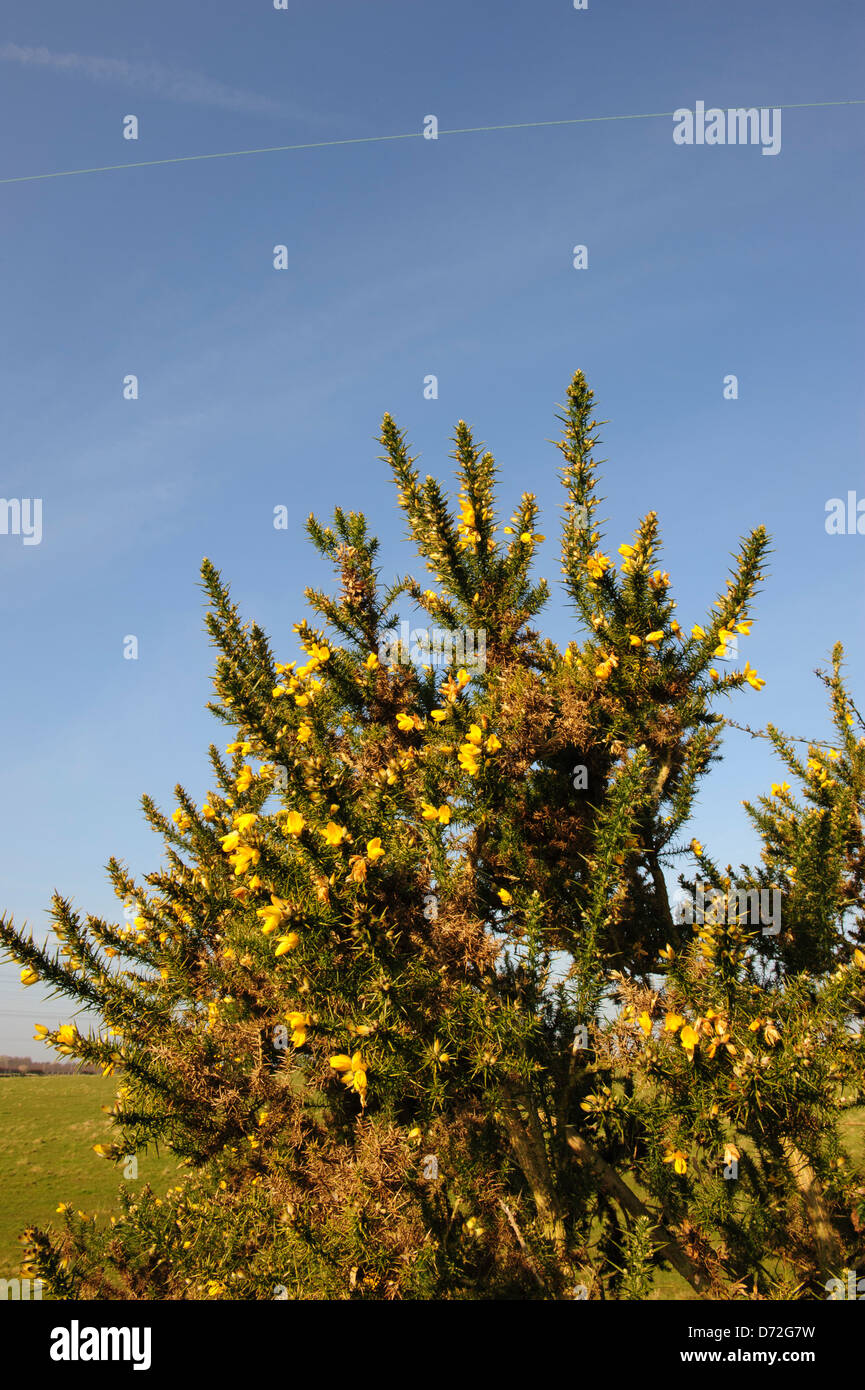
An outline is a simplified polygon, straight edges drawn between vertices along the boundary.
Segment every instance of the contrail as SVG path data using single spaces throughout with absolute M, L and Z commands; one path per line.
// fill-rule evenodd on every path
M 45 173 L 0 178 L 0 185 L 131 169 L 280 152 L 292 152 L 352 145 L 390 142 L 423 138 L 423 131 L 419 130 L 385 135 L 354 137 L 273 146 L 124 162 L 120 164 L 56 171 Z M 582 117 L 461 128 L 439 129 L 438 136 L 496 132 L 617 121 L 647 120 L 675 116 L 675 111 Z M 855 105 L 865 105 L 865 99 L 843 99 L 819 102 L 789 103 L 762 103 L 775 109 L 787 110 Z
M 136 88 L 151 95 L 169 100 L 265 115 L 298 115 L 283 103 L 263 95 L 232 87 L 194 71 L 172 68 L 156 62 L 145 62 L 70 53 L 56 53 L 44 47 L 25 47 L 10 42 L 0 43 L 0 60 L 28 68 L 39 67 L 53 71 L 78 75 L 99 82 Z

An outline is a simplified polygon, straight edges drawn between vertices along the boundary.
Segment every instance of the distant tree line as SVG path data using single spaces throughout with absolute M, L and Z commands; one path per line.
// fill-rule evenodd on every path
M 92 1074 L 99 1072 L 99 1067 L 87 1064 L 47 1061 L 35 1061 L 28 1057 L 9 1056 L 0 1054 L 0 1075 L 25 1074 L 42 1074 L 46 1075 L 83 1073 Z

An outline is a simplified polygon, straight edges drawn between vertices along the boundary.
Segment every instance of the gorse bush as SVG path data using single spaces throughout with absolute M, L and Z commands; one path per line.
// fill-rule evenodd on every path
M 408 578 L 382 589 L 365 517 L 337 510 L 331 527 L 309 518 L 308 534 L 338 575 L 335 595 L 306 590 L 314 618 L 295 627 L 303 660 L 278 661 L 263 630 L 243 620 L 212 563 L 201 568 L 216 659 L 212 713 L 232 730 L 226 753 L 212 746 L 213 789 L 200 806 L 180 785 L 170 814 L 144 797 L 144 814 L 164 843 L 164 866 L 137 884 L 117 859 L 107 866 L 126 919 L 84 919 L 60 896 L 53 903 L 55 947 L 42 947 L 4 920 L 0 934 L 27 984 L 40 980 L 102 1018 L 96 1031 L 38 1030 L 61 1053 L 117 1074 L 116 1142 L 99 1150 L 111 1162 L 158 1144 L 186 1160 L 189 1177 L 165 1196 L 126 1195 L 107 1229 L 67 1209 L 62 1231 L 28 1230 L 26 1267 L 60 1296 L 108 1298 L 646 1298 L 662 1265 L 707 1297 L 825 1297 L 825 1281 L 855 1259 L 863 1217 L 863 1177 L 842 1145 L 844 1112 L 863 1098 L 863 918 L 865 737 L 842 679 L 840 647 L 826 675 L 835 739 L 807 746 L 767 728 L 791 778 L 746 807 L 763 845 L 759 866 L 724 866 L 682 831 L 721 747 L 724 698 L 765 684 L 752 668 L 714 664 L 748 634 L 769 540 L 761 526 L 742 540 L 722 593 L 702 596 L 706 615 L 688 631 L 679 624 L 653 512 L 613 557 L 604 551 L 592 451 L 598 440 L 592 393 L 579 372 L 569 386 L 559 446 L 564 497 L 560 572 L 582 632 L 562 651 L 533 626 L 549 591 L 532 577 L 539 523 L 534 495 L 525 493 L 500 534 L 493 462 L 461 421 L 454 436 L 460 498 L 454 510 L 434 478 L 420 479 L 402 434 L 387 415 L 380 436 L 414 544 L 438 588 Z M 400 601 L 424 612 L 439 631 L 485 633 L 485 663 L 461 667 L 388 659 Z

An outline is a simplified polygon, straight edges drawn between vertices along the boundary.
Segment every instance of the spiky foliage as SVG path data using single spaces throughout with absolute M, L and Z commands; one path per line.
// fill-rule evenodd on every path
M 202 566 L 209 632 L 217 651 L 212 712 L 234 732 L 225 752 L 210 748 L 214 785 L 201 806 L 181 785 L 170 816 L 144 797 L 144 813 L 165 846 L 164 865 L 137 884 L 116 859 L 108 867 L 126 922 L 83 921 L 66 900 L 54 899 L 54 950 L 2 921 L 0 937 L 31 984 L 37 977 L 102 1017 L 97 1031 L 41 1030 L 61 1052 L 117 1072 L 116 1142 L 101 1151 L 111 1161 L 156 1143 L 174 1150 L 192 1170 L 168 1195 L 127 1197 L 109 1232 L 67 1210 L 63 1232 L 31 1231 L 27 1264 L 59 1294 L 103 1298 L 176 1297 L 559 1298 L 583 1283 L 593 1296 L 645 1297 L 658 1264 L 669 1263 L 701 1293 L 777 1296 L 810 1289 L 850 1253 L 855 1180 L 842 1163 L 838 1116 L 861 1092 L 862 965 L 845 924 L 861 901 L 863 740 L 853 741 L 837 662 L 830 680 L 843 746 L 803 769 L 808 805 L 800 809 L 785 791 L 751 812 L 766 846 L 761 870 L 721 873 L 697 846 L 699 881 L 722 895 L 782 883 L 784 927 L 769 937 L 747 915 L 691 923 L 671 909 L 665 873 L 685 850 L 677 841 L 722 738 L 721 696 L 764 684 L 752 669 L 716 669 L 746 633 L 769 542 L 761 527 L 741 541 L 724 591 L 688 634 L 677 621 L 654 512 L 643 519 L 615 562 L 603 549 L 593 450 L 598 438 L 592 393 L 578 372 L 564 404 L 562 575 L 583 632 L 562 651 L 533 628 L 548 588 L 530 577 L 539 536 L 536 498 L 525 492 L 498 538 L 494 458 L 458 423 L 456 509 L 433 478 L 421 481 L 403 435 L 386 415 L 380 437 L 414 544 L 439 588 L 408 578 L 382 589 L 364 516 L 337 510 L 331 527 L 309 518 L 309 538 L 336 569 L 337 593 L 306 592 L 314 618 L 295 627 L 303 658 L 277 661 L 262 629 L 244 622 L 213 564 Z M 433 661 L 401 649 L 392 632 L 408 599 L 476 659 Z M 771 733 L 794 772 L 800 770 L 783 735 Z M 718 1171 L 737 1156 L 738 1178 Z

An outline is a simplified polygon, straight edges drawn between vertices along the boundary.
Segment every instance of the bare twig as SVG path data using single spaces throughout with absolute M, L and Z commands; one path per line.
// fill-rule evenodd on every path
M 529 1250 L 510 1209 L 503 1199 L 498 1197 L 499 1204 L 506 1216 L 524 1255 L 531 1273 L 540 1288 L 544 1290 L 544 1285 L 532 1262 Z

